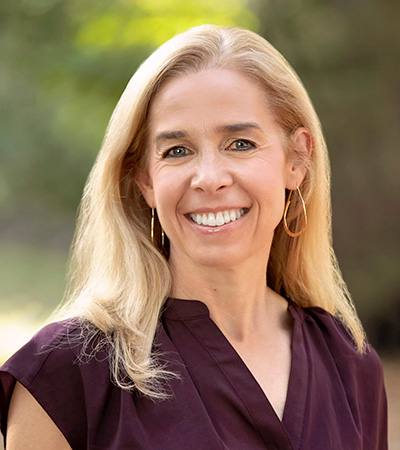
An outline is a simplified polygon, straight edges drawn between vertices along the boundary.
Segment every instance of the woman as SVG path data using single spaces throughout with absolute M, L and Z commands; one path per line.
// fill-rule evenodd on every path
M 365 343 L 364 334 L 335 261 L 331 245 L 329 167 L 325 145 L 317 117 L 303 86 L 284 58 L 262 38 L 252 32 L 206 25 L 176 36 L 151 55 L 131 79 L 112 116 L 102 148 L 88 182 L 83 199 L 73 252 L 74 278 L 67 311 L 71 319 L 53 323 L 42 330 L 2 367 L 2 432 L 7 434 L 7 448 L 74 449 L 386 449 L 386 403 L 381 365 L 375 352 Z

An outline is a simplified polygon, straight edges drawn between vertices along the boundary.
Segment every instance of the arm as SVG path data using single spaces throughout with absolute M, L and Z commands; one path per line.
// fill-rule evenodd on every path
M 12 397 L 8 416 L 7 437 L 7 450 L 21 450 L 25 449 L 38 450 L 72 450 L 64 436 L 33 396 L 21 384 L 17 382 Z

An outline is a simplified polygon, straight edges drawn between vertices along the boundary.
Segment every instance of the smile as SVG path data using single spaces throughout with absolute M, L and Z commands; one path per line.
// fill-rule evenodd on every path
M 215 214 L 213 213 L 193 214 L 191 213 L 187 215 L 191 220 L 199 225 L 207 226 L 212 227 L 221 226 L 229 223 L 235 221 L 248 212 L 249 208 L 241 208 L 243 209 L 221 211 Z

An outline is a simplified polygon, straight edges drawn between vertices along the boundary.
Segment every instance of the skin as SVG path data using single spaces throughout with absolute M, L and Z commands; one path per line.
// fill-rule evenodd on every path
M 274 230 L 282 218 L 284 207 L 285 189 L 293 190 L 300 185 L 305 175 L 305 168 L 297 164 L 285 155 L 278 129 L 264 93 L 255 82 L 238 73 L 224 70 L 209 70 L 171 80 L 163 87 L 154 100 L 150 112 L 148 155 L 148 170 L 138 176 L 137 182 L 149 206 L 156 208 L 162 225 L 170 240 L 170 265 L 173 276 L 173 296 L 184 299 L 199 299 L 207 305 L 212 319 L 231 343 L 260 385 L 279 418 L 283 417 L 291 363 L 291 323 L 287 310 L 287 302 L 266 286 L 266 270 Z M 11 401 L 8 419 L 7 450 L 71 450 L 68 442 L 44 410 L 24 387 L 17 382 Z M 248 210 L 240 219 L 223 226 L 211 228 L 196 225 L 186 214 L 196 212 L 216 212 L 222 210 L 240 208 Z M 309 154 L 311 138 L 306 129 L 300 128 L 294 134 L 293 139 L 299 149 Z
M 43 409 L 30 393 L 17 381 L 12 397 L 8 416 L 7 435 L 7 450 L 71 450 L 70 446 L 61 432 Z
M 265 94 L 253 80 L 237 72 L 219 69 L 205 71 L 172 79 L 164 85 L 153 102 L 150 111 L 148 147 L 148 169 L 138 177 L 138 184 L 149 206 L 156 209 L 161 223 L 170 241 L 170 265 L 173 276 L 173 296 L 184 299 L 198 299 L 208 306 L 211 317 L 239 354 L 262 388 L 279 417 L 283 416 L 291 363 L 291 326 L 286 301 L 266 286 L 266 271 L 274 230 L 282 219 L 285 200 L 285 189 L 293 190 L 301 184 L 306 172 L 305 167 L 297 164 L 284 153 L 280 130 L 276 124 Z M 245 208 L 247 212 L 236 221 L 217 227 L 207 227 L 194 223 L 187 214 L 194 213 L 199 214 Z M 309 155 L 311 138 L 306 129 L 300 127 L 292 138 L 301 150 Z

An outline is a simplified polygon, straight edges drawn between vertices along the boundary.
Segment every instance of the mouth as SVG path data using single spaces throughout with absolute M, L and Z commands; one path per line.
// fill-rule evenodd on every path
M 241 217 L 250 210 L 247 208 L 243 208 L 239 209 L 236 209 L 220 211 L 216 213 L 208 212 L 210 213 L 200 213 L 198 214 L 190 213 L 186 215 L 194 222 L 199 225 L 205 226 L 212 227 L 222 226 L 235 221 Z

